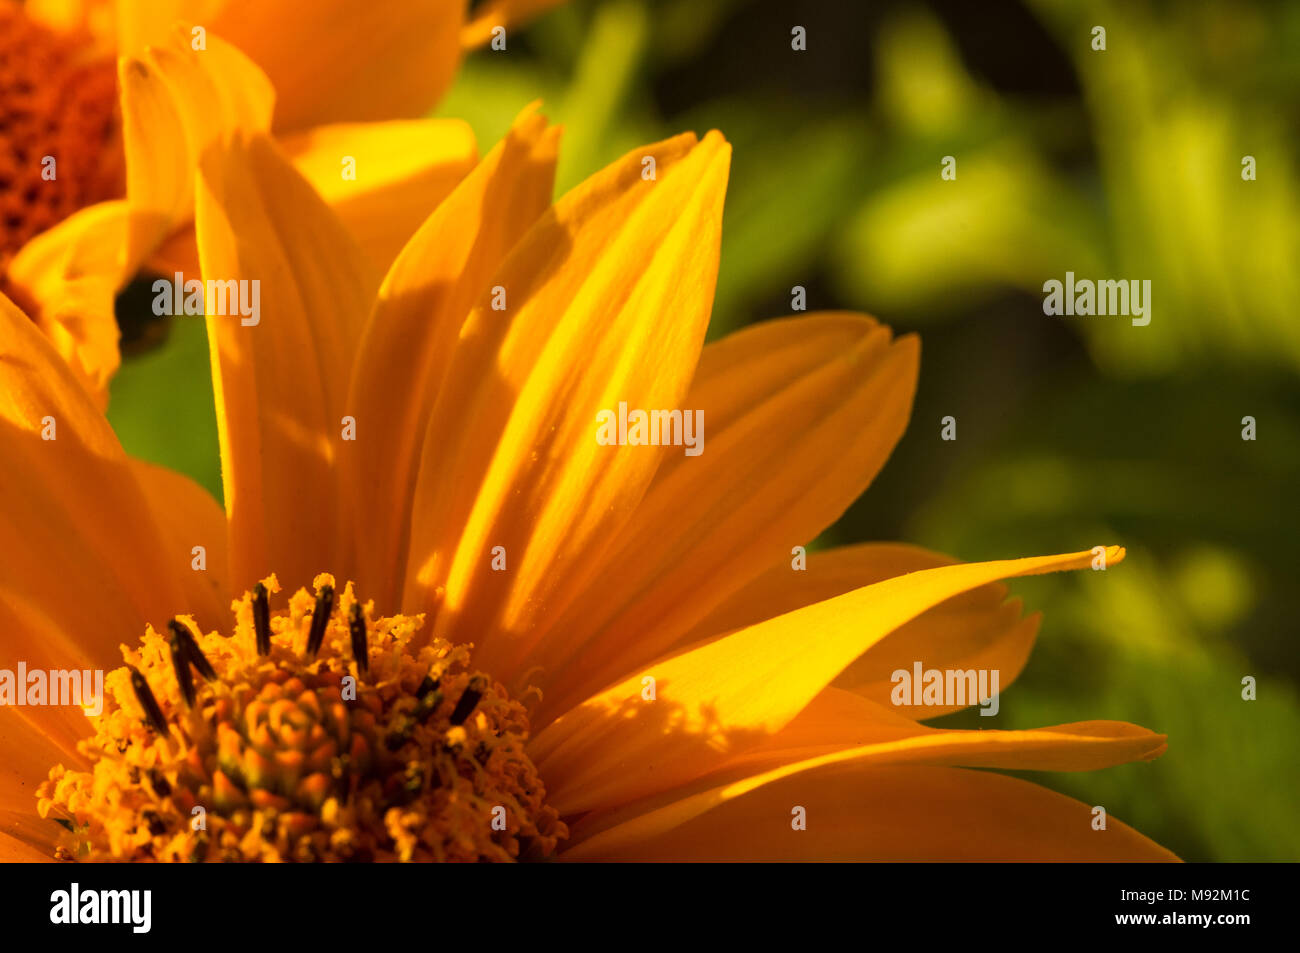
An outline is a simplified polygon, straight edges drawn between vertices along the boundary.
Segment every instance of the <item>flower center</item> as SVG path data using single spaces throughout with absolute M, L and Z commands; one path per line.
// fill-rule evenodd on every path
M 13 0 L 0 0 L 0 277 L 11 258 L 24 243 L 84 206 L 121 195 L 124 187 L 124 156 L 120 141 L 114 62 L 106 57 L 84 62 L 80 55 L 85 47 L 74 37 L 61 35 L 30 19 Z
M 95 735 L 78 746 L 91 765 L 87 772 L 54 767 L 38 792 L 40 814 L 64 825 L 59 857 L 87 861 L 327 861 L 331 860 L 508 861 L 546 856 L 566 834 L 523 747 L 529 730 L 525 709 L 490 678 L 469 668 L 469 648 L 437 639 L 417 649 L 411 642 L 424 617 L 371 618 L 348 582 L 336 603 L 333 577 L 323 573 L 314 580 L 315 597 L 300 589 L 283 611 L 272 613 L 269 598 L 280 589 L 273 575 L 236 602 L 234 635 L 202 634 L 187 615 L 171 620 L 166 637 L 149 626 L 139 648 L 122 647 L 127 666 L 107 674 L 104 712 L 93 720 Z

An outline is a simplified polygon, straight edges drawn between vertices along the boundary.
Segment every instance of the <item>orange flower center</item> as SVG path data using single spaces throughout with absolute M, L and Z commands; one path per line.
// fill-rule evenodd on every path
M 142 646 L 122 649 L 127 665 L 108 674 L 103 713 L 91 719 L 96 733 L 78 746 L 91 765 L 87 772 L 55 767 L 38 792 L 40 814 L 64 824 L 60 858 L 88 861 L 326 861 L 330 860 L 505 861 L 546 856 L 568 832 L 544 799 L 544 788 L 523 748 L 529 729 L 525 709 L 490 678 L 468 668 L 469 648 L 435 640 L 416 649 L 411 640 L 424 618 L 397 616 L 370 621 L 350 582 L 335 605 L 334 578 L 324 573 L 315 580 L 316 597 L 300 589 L 279 614 L 270 611 L 270 596 L 280 590 L 273 575 L 237 602 L 234 635 L 201 634 L 188 616 L 175 618 L 166 637 L 148 626 Z
M 85 206 L 122 195 L 124 187 L 124 156 L 121 144 L 113 61 L 102 58 L 86 61 L 81 57 L 84 47 L 75 37 L 62 35 L 30 19 L 17 2 L 0 0 L 0 276 L 10 259 L 25 242 Z

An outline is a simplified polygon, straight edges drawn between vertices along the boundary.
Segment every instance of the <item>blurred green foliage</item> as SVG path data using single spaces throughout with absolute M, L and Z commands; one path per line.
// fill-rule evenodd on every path
M 133 455 L 168 466 L 192 476 L 219 500 L 222 496 L 216 420 L 204 321 L 198 318 L 173 318 L 162 347 L 124 360 L 122 368 L 112 382 L 108 417 L 124 447 Z
M 1005 697 L 996 727 L 1017 728 L 1101 718 L 1126 719 L 1169 734 L 1169 751 L 1155 762 L 1078 775 L 1033 776 L 1129 822 L 1190 860 L 1299 860 L 1300 710 L 1293 579 L 1300 512 L 1291 499 L 1300 467 L 1300 320 L 1300 195 L 1300 4 L 1067 0 L 821 3 L 803 9 L 775 0 L 590 0 L 568 4 L 510 36 L 508 51 L 473 53 L 438 114 L 468 119 L 485 153 L 531 100 L 565 127 L 558 192 L 635 146 L 688 129 L 720 128 L 735 147 L 711 337 L 789 310 L 792 285 L 807 287 L 810 309 L 862 309 L 923 338 L 922 374 L 911 426 L 877 483 L 818 544 L 901 538 L 974 560 L 1127 545 L 1128 559 L 1113 571 L 1033 578 L 1012 587 L 1046 617 L 1029 668 Z M 220 493 L 210 384 L 201 324 L 180 322 L 161 349 L 128 361 L 113 388 L 111 418 L 128 450 L 186 471 Z M 1152 280 L 1152 324 L 1136 329 L 1126 319 L 1045 317 L 1041 283 L 1071 270 L 1081 277 Z M 808 52 L 790 52 L 790 27 L 808 28 Z M 939 440 L 941 416 L 957 417 L 958 440 Z M 1241 678 L 1258 679 L 1258 701 L 1241 700 Z M 1258 440 L 1241 440 L 1241 417 L 1257 418 Z M 1242 156 L 1255 156 L 1258 180 L 1241 180 Z M 1107 27 L 1107 50 L 1091 49 L 1093 25 Z M 940 180 L 940 160 L 956 157 L 957 179 Z M 986 728 L 968 713 L 947 721 Z

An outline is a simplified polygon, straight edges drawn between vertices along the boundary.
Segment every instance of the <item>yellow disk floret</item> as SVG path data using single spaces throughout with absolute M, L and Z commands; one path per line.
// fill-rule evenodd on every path
M 315 581 L 316 597 L 300 589 L 283 612 L 271 613 L 269 597 L 280 589 L 273 575 L 233 604 L 236 620 L 234 634 L 199 633 L 191 617 L 176 617 L 165 635 L 148 626 L 141 645 L 121 648 L 127 666 L 107 674 L 104 712 L 91 720 L 96 734 L 78 746 L 92 767 L 86 772 L 55 767 L 38 792 L 40 813 L 67 827 L 59 856 L 84 861 L 504 861 L 545 857 L 568 832 L 544 799 L 544 788 L 523 748 L 529 729 L 525 711 L 498 683 L 469 667 L 470 647 L 438 641 L 416 648 L 411 642 L 424 617 L 371 618 L 373 606 L 358 603 L 349 582 L 335 604 L 333 577 L 322 573 Z

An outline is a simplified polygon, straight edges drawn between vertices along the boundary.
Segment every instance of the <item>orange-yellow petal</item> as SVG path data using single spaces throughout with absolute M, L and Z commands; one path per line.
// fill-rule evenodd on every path
M 520 25 L 544 12 L 567 1 L 565 0 L 489 0 L 476 7 L 471 18 L 464 26 L 460 35 L 462 46 L 469 49 L 485 44 L 491 39 L 496 28 Z
M 0 861 L 53 859 L 56 837 L 61 830 L 53 819 L 39 817 L 36 790 L 51 768 L 60 763 L 70 768 L 83 768 L 86 763 L 76 750 L 75 741 L 89 733 L 90 724 L 79 708 L 17 706 L 0 706 L 0 813 Z M 4 666 L 12 670 L 17 664 L 11 657 Z
M 114 0 L 23 0 L 24 14 L 63 34 L 70 34 L 88 43 L 85 55 L 94 57 L 111 56 L 116 47 L 116 28 Z
M 945 767 L 915 766 L 865 767 L 840 754 L 811 762 L 791 765 L 684 799 L 583 841 L 563 856 L 573 860 L 822 861 L 1015 861 L 1028 862 L 1175 861 L 1179 858 L 1114 817 L 1108 817 L 1105 830 L 1094 830 L 1091 806 L 1028 782 L 992 773 Z M 794 829 L 795 807 L 803 809 L 807 829 Z
M 359 583 L 382 604 L 396 604 L 402 593 L 401 583 L 413 495 L 424 431 L 468 312 L 509 250 L 551 203 L 559 130 L 530 108 L 519 118 L 510 132 L 419 228 L 388 271 L 360 341 L 347 406 L 359 422 L 358 440 L 348 445 L 344 465 L 348 498 L 358 501 L 356 512 L 362 524 L 355 536 Z M 394 380 L 407 382 L 395 389 Z
M 237 138 L 209 152 L 202 164 L 196 206 L 196 233 L 205 280 L 248 281 L 246 304 L 257 287 L 257 314 L 209 315 L 207 320 L 223 469 L 223 487 L 230 532 L 230 586 L 236 593 L 272 571 L 300 586 L 337 562 L 339 516 L 334 465 L 337 442 L 343 438 L 345 393 L 351 357 L 374 286 L 348 233 L 307 183 L 265 137 Z
M 177 273 L 184 275 L 198 277 L 202 274 L 199 260 L 196 235 L 192 223 L 187 223 L 174 231 L 150 256 L 143 269 L 147 273 L 171 279 Z
M 859 761 L 875 763 L 921 763 L 1016 770 L 1089 771 L 1137 760 L 1150 760 L 1165 752 L 1165 736 L 1128 723 L 1109 721 L 1081 722 L 1030 730 L 976 729 L 949 729 L 926 726 L 853 693 L 830 686 L 782 730 L 724 763 L 716 773 L 726 776 L 755 773 L 838 751 L 857 749 Z
M 181 27 L 188 35 L 196 25 L 209 25 L 228 0 L 115 0 L 116 14 L 116 33 L 119 52 L 124 55 L 134 54 L 149 46 L 165 42 Z
M 473 132 L 464 121 L 447 119 L 416 119 L 371 123 L 345 123 L 316 127 L 280 138 L 281 147 L 352 234 L 375 272 L 385 274 L 398 252 L 433 211 L 474 166 L 477 152 Z M 523 208 L 514 214 L 527 216 Z
M 143 632 L 146 621 L 161 625 L 169 615 L 186 610 L 179 574 L 166 565 L 162 537 L 150 505 L 109 425 L 46 338 L 7 298 L 0 297 L 0 476 L 0 497 L 15 502 L 0 514 L 0 632 L 4 632 L 5 668 L 13 670 L 21 663 L 34 670 L 116 667 L 119 644 Z M 0 735 L 14 739 L 33 729 L 40 738 L 70 753 L 85 732 L 85 718 L 77 707 L 0 705 Z M 29 737 L 22 748 L 6 749 L 3 761 L 15 770 L 24 756 L 43 750 Z M 31 779 L 25 767 L 20 779 Z
M 919 358 L 915 336 L 891 341 L 890 330 L 861 315 L 825 314 L 760 324 L 707 347 L 685 406 L 703 411 L 705 443 L 702 455 L 687 458 L 678 447 L 665 448 L 658 473 L 633 517 L 607 550 L 594 552 L 564 590 L 563 614 L 553 613 L 539 625 L 538 651 L 526 660 L 525 668 L 539 666 L 544 699 L 539 716 L 542 722 L 636 667 L 670 651 L 720 602 L 779 560 L 789 561 L 792 545 L 806 542 L 832 523 L 866 489 L 902 434 L 910 412 Z
M 154 43 L 165 29 L 178 20 L 188 38 L 195 27 L 203 26 L 209 45 L 216 34 L 244 51 L 269 77 L 277 92 L 276 129 L 300 129 L 320 123 L 420 117 L 429 111 L 452 81 L 460 59 L 459 35 L 464 21 L 464 0 L 392 0 L 380 6 L 347 0 L 141 0 L 119 0 L 119 40 L 126 51 Z
M 89 603 L 99 580 L 92 578 L 88 593 L 68 592 L 74 587 L 64 585 L 63 598 L 77 600 L 78 606 L 50 607 L 37 604 L 44 594 L 17 588 L 23 581 L 0 585 L 0 625 L 5 633 L 3 668 L 16 673 L 21 663 L 29 671 L 85 672 L 77 684 L 86 688 L 80 704 L 93 706 L 94 670 L 106 671 L 121 665 L 120 646 L 125 632 L 143 631 L 143 623 L 137 627 L 130 615 L 109 604 L 103 621 L 85 621 L 98 607 Z M 45 756 L 56 748 L 65 763 L 77 757 L 75 745 L 86 737 L 88 725 L 80 705 L 8 705 L 0 706 L 0 722 L 4 723 L 3 733 L 11 737 L 24 737 L 24 731 L 40 736 L 40 744 L 29 741 L 25 750 Z M 23 757 L 0 748 L 16 768 L 26 763 Z M 24 768 L 22 778 L 29 778 L 32 773 Z M 47 761 L 45 769 L 61 759 Z
M 54 862 L 55 839 L 53 833 L 45 833 L 40 840 L 28 840 L 29 835 L 34 838 L 35 832 L 30 835 L 16 820 L 11 822 L 8 818 L 0 818 L 0 863 L 25 863 Z M 15 833 L 11 834 L 4 832 L 10 828 L 12 823 Z M 26 823 L 35 823 L 25 819 Z M 48 822 L 52 828 L 54 822 Z
M 958 594 L 1003 578 L 1088 567 L 1094 558 L 1090 551 L 1073 554 L 938 567 L 891 579 L 791 612 L 646 666 L 555 720 L 530 742 L 530 754 L 547 780 L 551 801 L 563 814 L 595 809 L 665 790 L 713 770 L 733 756 L 757 745 L 789 724 L 850 662 L 895 629 L 930 608 Z M 645 676 L 655 679 L 654 701 L 643 697 Z M 1123 558 L 1123 550 L 1115 546 L 1106 552 L 1109 566 Z
M 993 583 L 954 597 L 917 617 L 871 647 L 836 679 L 835 684 L 854 691 L 913 718 L 934 718 L 965 706 L 891 706 L 892 674 L 899 669 L 911 671 L 914 661 L 922 661 L 925 668 L 998 670 L 1000 690 L 1005 690 L 1021 672 L 1032 648 L 1041 616 L 1036 613 L 1023 619 L 1020 599 L 1007 600 L 1006 586 Z M 684 644 L 740 628 L 908 572 L 956 563 L 953 558 L 905 544 L 867 543 L 807 554 L 805 569 L 795 570 L 789 557 L 734 594 L 682 640 Z
M 231 596 L 227 584 L 227 531 L 224 511 L 218 502 L 202 487 L 189 477 L 164 467 L 133 459 L 131 463 L 136 479 L 152 510 L 160 531 L 162 550 L 159 555 L 169 571 L 178 577 L 185 593 L 185 610 L 206 630 L 228 624 Z
M 946 730 L 925 727 L 849 692 L 829 687 L 785 728 L 757 746 L 729 760 L 717 770 L 686 785 L 609 810 L 590 813 L 573 826 L 569 843 L 574 845 L 630 823 L 645 836 L 662 833 L 717 804 L 716 794 L 731 785 L 771 775 L 785 776 L 791 767 L 827 764 L 827 756 L 836 754 L 835 763 L 851 762 L 862 767 L 910 764 L 1026 770 L 1088 771 L 1137 760 L 1151 760 L 1165 751 L 1165 736 L 1123 722 L 1086 722 L 1025 731 L 983 730 Z
M 108 384 L 121 362 L 118 347 L 119 332 L 114 309 L 116 292 L 129 275 L 124 254 L 129 229 L 130 207 L 124 200 L 96 204 L 81 210 L 27 243 L 12 260 L 5 279 L 16 289 L 22 303 L 100 410 L 107 406 Z
M 681 408 L 701 346 L 716 277 L 721 213 L 731 149 L 718 133 L 711 133 L 698 143 L 686 136 L 634 151 L 566 196 L 530 230 L 491 281 L 501 292 L 485 289 L 466 325 L 426 433 L 412 521 L 405 604 L 414 609 L 438 603 L 437 634 L 477 644 L 480 662 L 505 680 L 518 665 L 519 645 L 560 580 L 583 565 L 631 515 L 661 460 L 655 448 L 599 445 L 597 415 L 624 402 L 639 408 Z M 656 177 L 643 177 L 646 156 L 656 157 Z M 490 571 L 492 559 L 504 553 L 506 571 Z M 505 311 L 491 307 L 505 295 Z
M 372 272 L 385 274 L 403 244 L 410 239 L 418 226 L 474 166 L 476 149 L 472 131 L 459 120 L 416 120 L 366 124 L 341 124 L 290 134 L 277 142 L 354 238 Z M 148 259 L 148 271 L 166 276 L 175 274 L 196 275 L 200 272 L 195 235 L 189 223 L 173 231 Z M 344 159 L 356 160 L 356 180 L 344 177 Z
M 195 176 L 200 158 L 208 147 L 228 136 L 268 129 L 276 95 L 264 73 L 241 52 L 217 37 L 209 37 L 204 50 L 193 50 L 188 31 L 172 28 L 158 44 L 124 57 L 119 62 L 124 138 L 127 160 L 127 193 L 132 212 L 126 258 L 128 274 L 133 273 L 178 226 L 192 219 Z
M 164 622 L 171 613 L 183 611 L 180 578 L 164 560 L 155 518 L 109 425 L 45 337 L 9 300 L 0 296 L 0 460 L 0 497 L 13 502 L 0 517 L 0 584 L 13 595 L 5 601 L 11 613 L 38 613 L 41 625 L 25 626 L 13 621 L 5 627 L 7 648 L 44 654 L 64 645 L 77 645 L 89 658 L 112 658 L 120 641 L 142 633 L 145 621 Z

